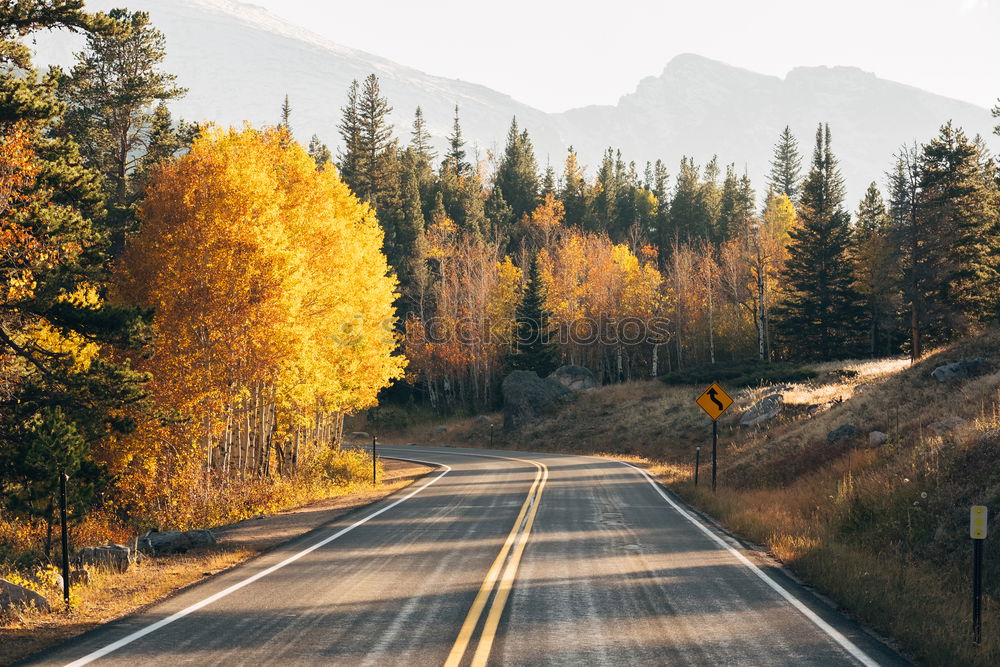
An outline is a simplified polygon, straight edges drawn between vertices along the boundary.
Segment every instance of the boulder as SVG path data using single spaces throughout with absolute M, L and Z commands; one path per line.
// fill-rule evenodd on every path
M 873 446 L 877 446 L 882 444 L 886 442 L 889 436 L 885 433 L 880 431 L 873 431 L 869 433 L 868 438 L 869 445 Z
M 855 386 L 853 390 L 854 393 L 857 394 L 864 392 L 871 388 L 871 385 L 866 383 L 862 383 Z
M 575 393 L 592 389 L 598 386 L 597 380 L 593 373 L 588 369 L 584 367 L 576 365 L 567 365 L 559 368 L 549 375 L 548 379 L 554 380 Z
M 793 387 L 789 385 L 785 384 L 776 385 L 770 386 L 764 389 L 762 395 L 761 393 L 761 398 L 777 394 L 782 394 L 787 391 L 791 390 Z
M 440 435 L 444 434 L 448 432 L 448 428 L 445 426 L 438 426 L 433 429 L 432 433 L 436 435 Z
M 195 548 L 212 546 L 216 544 L 216 538 L 210 530 L 191 530 L 187 531 L 152 531 L 139 539 L 139 547 L 154 555 L 173 553 L 183 553 L 191 549 Z
M 948 436 L 958 429 L 967 425 L 968 421 L 963 418 L 956 416 L 951 416 L 932 423 L 929 427 L 933 433 L 943 438 Z
M 986 358 L 980 357 L 980 358 L 964 360 L 940 366 L 936 368 L 931 372 L 931 376 L 939 382 L 945 382 L 967 378 L 982 374 L 989 370 L 989 363 Z
M 853 437 L 857 432 L 857 427 L 852 424 L 844 424 L 827 434 L 827 438 L 828 442 L 833 443 Z
M 80 564 L 121 572 L 127 571 L 133 562 L 133 554 L 131 549 L 126 546 L 113 544 L 99 547 L 86 547 L 79 552 L 76 559 Z
M 51 613 L 51 606 L 45 597 L 31 590 L 0 578 L 0 611 L 6 612 L 17 608 L 22 609 L 32 608 Z
M 765 396 L 743 414 L 740 419 L 740 425 L 747 427 L 751 427 L 756 426 L 772 419 L 782 412 L 783 404 L 783 395 L 778 393 Z
M 369 445 L 372 441 L 372 436 L 366 432 L 352 432 L 342 439 L 345 444 L 356 445 Z
M 502 387 L 504 414 L 504 429 L 510 431 L 540 416 L 557 404 L 569 402 L 574 394 L 560 382 L 549 378 L 542 379 L 534 371 L 514 371 L 503 380 Z
M 832 403 L 825 403 L 821 404 L 812 404 L 806 407 L 806 412 L 809 417 L 814 417 L 824 412 L 829 409 L 832 405 Z

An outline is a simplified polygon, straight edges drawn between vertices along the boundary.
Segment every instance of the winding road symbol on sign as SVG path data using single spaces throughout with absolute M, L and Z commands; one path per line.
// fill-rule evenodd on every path
M 718 419 L 733 403 L 733 399 L 716 383 L 712 383 L 708 388 L 696 401 L 699 406 L 711 417 L 713 421 Z

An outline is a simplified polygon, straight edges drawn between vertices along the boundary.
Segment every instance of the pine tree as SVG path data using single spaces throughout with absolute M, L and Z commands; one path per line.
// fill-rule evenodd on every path
M 359 196 L 359 176 L 361 156 L 361 119 L 359 109 L 359 82 L 354 79 L 348 89 L 347 102 L 341 110 L 341 120 L 337 127 L 344 145 L 338 151 L 337 165 L 341 177 L 355 194 Z
M 133 177 L 136 191 L 143 191 L 148 184 L 149 179 L 156 166 L 164 162 L 175 158 L 188 149 L 200 131 L 198 124 L 182 122 L 175 124 L 166 104 L 161 102 L 154 111 L 149 130 L 146 151 L 139 162 Z
M 577 154 L 571 145 L 566 157 L 558 195 L 564 205 L 565 211 L 565 221 L 567 226 L 582 227 L 586 211 L 586 183 L 582 169 L 579 164 Z
M 544 198 L 547 195 L 555 195 L 556 191 L 556 181 L 554 169 L 552 168 L 551 164 L 547 164 L 541 186 L 540 197 Z
M 537 204 L 539 187 L 537 166 L 531 141 L 526 130 L 520 131 L 515 117 L 508 132 L 506 148 L 495 173 L 495 187 L 499 188 L 504 199 L 511 208 L 515 220 L 519 220 L 526 214 L 531 212 Z
M 685 156 L 681 159 L 680 168 L 675 183 L 665 224 L 661 230 L 661 236 L 660 240 L 661 248 L 669 248 L 697 238 L 695 228 L 699 210 L 700 170 L 695 164 L 693 159 Z
M 1000 213 L 1000 198 L 997 187 L 995 165 L 980 141 L 970 141 L 960 128 L 954 128 L 950 122 L 942 127 L 938 136 L 923 147 L 919 213 L 928 236 L 925 252 L 929 253 L 933 276 L 930 286 L 932 301 L 941 307 L 941 318 L 932 324 L 936 334 L 946 340 L 957 334 L 965 334 L 995 315 L 1000 298 L 1000 242 L 997 235 L 997 217 Z
M 410 146 L 422 160 L 430 163 L 435 159 L 436 155 L 432 149 L 431 144 L 431 139 L 421 107 L 417 106 L 415 112 L 414 119 L 412 125 Z
M 505 199 L 499 187 L 494 186 L 487 197 L 484 206 L 484 214 L 486 222 L 491 228 L 491 235 L 502 240 L 510 238 L 515 222 L 514 212 Z
M 281 109 L 281 119 L 279 125 L 279 127 L 283 128 L 287 133 L 291 134 L 292 131 L 290 123 L 290 118 L 292 110 L 289 100 L 289 97 L 286 93 Z
M 840 358 L 858 351 L 859 344 L 860 298 L 854 288 L 854 264 L 849 252 L 851 244 L 850 215 L 843 209 L 844 185 L 831 147 L 829 126 L 820 125 L 817 131 L 812 167 L 803 185 L 799 208 L 801 224 L 791 232 L 790 254 L 783 276 L 789 296 L 776 310 L 779 330 L 793 357 L 828 359 Z
M 895 235 L 900 241 L 900 261 L 904 269 L 904 279 L 903 296 L 909 312 L 909 323 L 910 333 L 909 350 L 912 362 L 922 358 L 928 307 L 927 295 L 932 269 L 927 250 L 927 240 L 923 217 L 919 214 L 920 184 L 920 174 L 922 170 L 922 153 L 915 144 L 901 150 L 896 156 L 895 170 L 889 174 L 890 197 L 889 212 Z
M 863 299 L 869 329 L 868 344 L 868 353 L 873 356 L 880 354 L 888 355 L 894 353 L 895 311 L 894 299 L 899 282 L 898 269 L 898 254 L 895 248 L 893 226 L 878 186 L 873 181 L 860 204 L 856 219 L 852 252 L 857 273 L 857 288 Z
M 599 233 L 608 233 L 615 227 L 617 212 L 617 202 L 619 194 L 619 182 L 616 174 L 615 155 L 613 149 L 609 147 L 604 153 L 595 178 L 594 189 L 595 193 L 591 206 L 591 213 L 587 217 L 588 231 Z
M 0 297 L 0 374 L 4 408 L 0 412 L 0 497 L 12 501 L 17 498 L 39 508 L 25 493 L 45 504 L 45 484 L 52 484 L 55 465 L 74 475 L 75 510 L 82 511 L 105 472 L 94 467 L 84 475 L 79 471 L 97 443 L 135 428 L 128 409 L 142 401 L 145 376 L 133 372 L 125 356 L 145 341 L 150 313 L 108 303 L 104 296 L 109 280 L 107 269 L 112 264 L 102 203 L 104 186 L 99 173 L 86 167 L 74 139 L 56 131 L 65 105 L 57 98 L 58 72 L 40 79 L 21 40 L 40 29 L 67 28 L 112 40 L 120 27 L 112 21 L 82 12 L 82 2 L 69 0 L 26 6 L 21 3 L 0 5 L 0 61 L 17 67 L 0 67 L 0 186 L 6 205 L 0 208 L 0 254 L 4 259 L 4 279 Z
M 318 169 L 323 170 L 332 160 L 332 154 L 328 146 L 319 139 L 318 135 L 314 134 L 311 138 L 308 147 L 308 152 L 315 162 Z
M 459 108 L 456 103 L 452 132 L 448 137 L 449 149 L 446 155 L 445 160 L 449 170 L 457 176 L 465 175 L 471 168 L 471 165 L 466 161 L 465 140 L 463 139 L 459 115 Z
M 508 356 L 507 365 L 510 370 L 535 371 L 540 377 L 545 377 L 558 367 L 557 350 L 551 338 L 549 315 L 546 311 L 544 289 L 539 271 L 537 255 L 533 255 L 530 263 L 523 297 L 516 311 L 517 335 L 515 348 L 512 354 Z
M 657 203 L 656 214 L 652 225 L 653 229 L 653 239 L 659 249 L 658 258 L 662 266 L 666 259 L 667 250 L 670 242 L 669 231 L 670 196 L 668 188 L 669 174 L 663 162 L 658 159 L 653 166 L 651 182 L 649 187 Z
M 140 192 L 132 185 L 131 178 L 149 148 L 150 132 L 158 104 L 183 96 L 187 91 L 177 86 L 175 76 L 161 70 L 166 53 L 164 36 L 150 24 L 148 13 L 114 9 L 107 14 L 114 28 L 106 33 L 88 34 L 86 49 L 77 55 L 77 61 L 71 72 L 61 80 L 60 95 L 67 105 L 63 129 L 74 137 L 89 167 L 97 169 L 103 176 L 114 222 L 124 228 Z
M 754 216 L 755 196 L 749 177 L 745 172 L 741 178 L 737 178 L 733 164 L 727 166 L 721 192 L 719 214 L 717 221 L 713 228 L 712 241 L 717 245 L 727 242 L 742 230 L 746 230 L 749 220 Z
M 358 158 L 355 193 L 362 199 L 372 203 L 377 209 L 381 200 L 391 196 L 392 185 L 383 177 L 390 168 L 396 153 L 389 116 L 392 111 L 387 99 L 382 95 L 378 79 L 373 73 L 365 79 L 357 106 L 357 110 L 360 129 L 357 148 Z
M 768 184 L 775 193 L 783 193 L 795 202 L 800 192 L 799 188 L 801 167 L 801 158 L 799 154 L 797 141 L 790 131 L 790 126 L 786 126 L 780 135 L 774 150 Z

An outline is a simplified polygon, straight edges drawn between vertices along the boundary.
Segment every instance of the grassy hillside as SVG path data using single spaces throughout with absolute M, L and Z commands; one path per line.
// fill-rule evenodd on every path
M 977 649 L 969 642 L 971 546 L 967 530 L 970 504 L 990 505 L 1000 525 L 1000 331 L 995 331 L 939 351 L 915 366 L 902 359 L 820 365 L 813 368 L 817 375 L 784 391 L 785 407 L 781 415 L 759 429 L 740 428 L 738 416 L 767 390 L 731 388 L 737 403 L 720 422 L 720 489 L 716 494 L 691 482 L 695 445 L 710 449 L 710 422 L 693 402 L 704 386 L 671 386 L 655 381 L 612 386 L 589 392 L 561 410 L 512 434 L 500 434 L 500 415 L 472 418 L 397 434 L 397 441 L 483 445 L 488 441 L 489 422 L 496 423 L 496 445 L 508 448 L 642 456 L 672 489 L 740 535 L 764 546 L 793 570 L 877 630 L 898 639 L 905 651 L 921 663 L 937 665 L 1000 665 L 1000 528 L 986 541 L 984 644 Z M 929 375 L 936 366 L 976 356 L 993 360 L 991 373 L 942 385 Z M 856 435 L 832 442 L 827 434 L 845 424 L 855 425 Z M 885 443 L 871 446 L 867 435 L 876 429 L 889 435 Z

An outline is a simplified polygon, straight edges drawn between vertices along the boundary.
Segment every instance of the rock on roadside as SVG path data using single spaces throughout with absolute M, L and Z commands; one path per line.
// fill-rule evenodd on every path
M 153 555 L 158 555 L 172 553 L 183 553 L 191 549 L 195 548 L 212 546 L 216 544 L 216 538 L 210 530 L 192 530 L 188 531 L 153 531 L 139 538 L 139 548 Z
M 574 393 L 589 390 L 598 386 L 597 380 L 593 373 L 588 369 L 584 367 L 576 365 L 567 365 L 559 368 L 549 375 L 548 379 L 555 380 Z
M 31 590 L 0 578 L 0 610 L 5 612 L 16 608 L 25 609 L 33 607 L 42 611 L 51 612 L 51 606 L 45 597 Z
M 112 570 L 121 573 L 126 572 L 134 561 L 132 550 L 128 546 L 118 545 L 109 545 L 97 547 L 85 547 L 78 554 L 76 559 L 80 564 Z
M 827 442 L 834 443 L 852 437 L 857 433 L 857 427 L 852 424 L 844 424 L 827 434 Z
M 542 415 L 553 405 L 569 402 L 574 394 L 558 381 L 548 378 L 542 379 L 533 371 L 514 371 L 504 379 L 502 386 L 504 421 L 504 429 L 508 431 L 513 430 Z
M 868 436 L 869 445 L 873 446 L 877 446 L 882 444 L 886 442 L 889 436 L 885 433 L 880 431 L 871 431 Z
M 986 358 L 980 357 L 979 358 L 964 360 L 940 366 L 936 368 L 931 372 L 931 376 L 939 382 L 943 383 L 948 381 L 968 378 L 985 373 L 989 370 L 989 363 Z
M 766 396 L 745 412 L 743 414 L 740 419 L 740 426 L 751 427 L 756 426 L 772 419 L 782 412 L 783 404 L 783 395 L 779 393 L 774 393 Z

